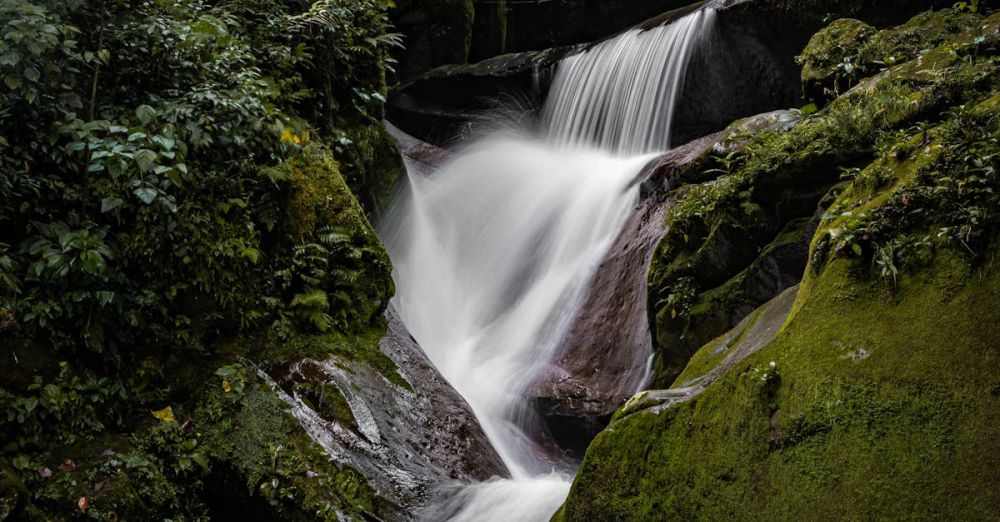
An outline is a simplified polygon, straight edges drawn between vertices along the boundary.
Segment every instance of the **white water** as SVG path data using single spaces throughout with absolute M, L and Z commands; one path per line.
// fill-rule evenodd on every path
M 674 111 L 690 58 L 697 45 L 714 25 L 716 14 L 715 9 L 703 9 L 695 12 L 669 25 L 646 31 L 634 29 L 596 46 L 587 52 L 568 57 L 561 62 L 542 113 L 542 119 L 554 141 L 561 144 L 588 143 L 625 155 L 662 151 L 668 147 Z
M 544 137 L 506 130 L 470 145 L 430 177 L 409 173 L 409 192 L 400 196 L 379 228 L 393 260 L 397 291 L 394 302 L 405 324 L 444 376 L 469 403 L 512 476 L 465 486 L 449 499 L 423 514 L 428 520 L 485 521 L 546 521 L 564 500 L 573 476 L 537 442 L 539 423 L 523 392 L 546 366 L 571 321 L 591 277 L 637 201 L 639 189 L 631 182 L 651 157 L 646 153 L 667 148 L 674 103 L 695 34 L 711 15 L 696 13 L 662 29 L 629 32 L 561 63 L 544 112 Z

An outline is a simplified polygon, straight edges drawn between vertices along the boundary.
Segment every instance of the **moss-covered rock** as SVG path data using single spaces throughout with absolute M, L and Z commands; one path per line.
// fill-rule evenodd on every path
M 854 19 L 841 19 L 832 23 L 814 36 L 798 58 L 802 66 L 802 83 L 806 97 L 816 100 L 826 100 L 848 88 L 847 79 L 853 78 L 854 68 L 860 66 L 856 62 L 859 51 L 876 33 L 876 29 L 868 24 Z
M 980 15 L 962 10 L 947 9 L 922 13 L 900 26 L 876 32 L 873 27 L 857 20 L 845 19 L 836 20 L 814 36 L 798 58 L 802 68 L 802 81 L 805 97 L 823 105 L 838 94 L 847 90 L 861 79 L 875 74 L 881 70 L 913 59 L 922 51 L 932 49 L 971 29 L 984 18 Z
M 869 79 L 781 138 L 793 140 L 812 125 L 828 125 L 827 131 L 851 129 L 857 147 L 871 148 L 843 173 L 848 183 L 835 195 L 811 242 L 809 262 L 793 306 L 778 335 L 730 365 L 724 347 L 739 345 L 753 319 L 700 349 L 671 390 L 639 395 L 591 445 L 559 519 L 743 519 L 756 520 L 985 519 L 1000 509 L 1000 463 L 988 449 L 1000 434 L 1000 382 L 998 378 L 1000 331 L 989 326 L 1000 320 L 1000 269 L 995 260 L 1000 248 L 997 209 L 1000 115 L 996 111 L 996 60 L 992 47 L 975 47 L 980 35 L 995 39 L 992 16 L 963 42 L 955 41 Z M 801 163 L 820 151 L 841 159 L 837 137 L 804 154 L 801 146 L 773 157 Z M 882 107 L 875 122 L 859 121 L 834 114 L 852 107 Z M 689 391 L 708 375 L 714 379 L 694 394 Z M 914 114 L 934 122 L 911 128 Z M 752 158 L 734 175 L 748 174 Z
M 771 242 L 782 238 L 782 230 L 790 221 L 813 215 L 827 190 L 856 167 L 868 165 L 874 156 L 901 139 L 899 133 L 913 132 L 909 127 L 923 119 L 939 118 L 947 109 L 983 95 L 996 82 L 999 62 L 991 53 L 997 34 L 993 26 L 1000 21 L 996 14 L 941 46 L 864 80 L 825 109 L 809 117 L 789 131 L 764 133 L 748 139 L 736 134 L 728 140 L 740 142 L 743 148 L 718 154 L 716 174 L 723 174 L 711 182 L 677 189 L 677 203 L 666 214 L 667 231 L 654 254 L 649 277 L 650 309 L 660 356 L 654 382 L 659 386 L 670 385 L 694 350 L 731 327 L 750 309 L 764 301 L 745 301 L 745 295 L 731 295 L 736 281 L 752 268 Z M 676 174 L 681 179 L 700 180 L 712 165 L 710 157 L 692 164 L 691 172 Z
M 345 180 L 365 211 L 370 216 L 377 217 L 388 203 L 396 182 L 405 171 L 402 157 L 395 141 L 383 123 L 379 122 L 356 127 L 348 135 L 352 143 L 345 148 L 346 162 L 351 167 L 344 171 Z
M 338 163 L 324 146 L 310 143 L 295 158 L 278 166 L 266 169 L 263 175 L 287 186 L 285 201 L 281 205 L 284 215 L 278 222 L 278 236 L 292 251 L 292 267 L 287 276 L 289 286 L 298 285 L 298 298 L 291 299 L 292 313 L 321 330 L 328 329 L 332 324 L 341 328 L 363 330 L 380 319 L 394 291 L 391 275 L 391 262 L 359 203 L 345 182 Z M 398 158 L 394 151 L 390 158 Z

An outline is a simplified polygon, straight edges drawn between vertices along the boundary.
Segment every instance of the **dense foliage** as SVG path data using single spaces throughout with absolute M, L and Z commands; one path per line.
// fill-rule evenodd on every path
M 396 153 L 381 127 L 389 49 L 400 44 L 397 35 L 387 31 L 388 0 L 68 0 L 11 0 L 0 3 L 0 343 L 5 353 L 0 364 L 0 456 L 32 475 L 45 451 L 116 429 L 126 432 L 135 408 L 172 393 L 162 374 L 169 361 L 209 353 L 214 342 L 241 334 L 283 340 L 300 332 L 362 331 L 378 323 L 392 291 L 388 260 L 352 192 L 374 194 L 388 183 L 374 149 L 390 157 Z M 189 459 L 178 473 L 185 476 L 198 467 Z M 365 199 L 370 213 L 377 197 Z
M 200 346 L 208 334 L 281 320 L 297 293 L 306 293 L 308 275 L 288 276 L 298 246 L 281 242 L 322 243 L 319 233 L 286 236 L 280 207 L 291 183 L 262 168 L 295 157 L 317 133 L 332 138 L 336 153 L 347 154 L 350 130 L 379 117 L 384 93 L 384 53 L 395 40 L 383 32 L 385 2 L 320 2 L 311 7 L 301 2 L 129 2 L 29 2 L 18 0 L 0 6 L 0 71 L 5 87 L 0 109 L 0 226 L 5 231 L 0 246 L 5 323 L 31 338 L 42 338 L 60 350 L 116 353 L 138 344 L 164 340 L 185 348 Z

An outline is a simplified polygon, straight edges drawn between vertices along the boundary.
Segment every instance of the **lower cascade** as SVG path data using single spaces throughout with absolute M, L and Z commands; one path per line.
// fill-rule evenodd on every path
M 667 149 L 673 107 L 691 49 L 699 40 L 696 35 L 714 19 L 710 11 L 698 11 L 672 24 L 645 32 L 631 31 L 561 63 L 538 130 L 505 129 L 469 144 L 432 176 L 409 173 L 409 183 L 379 227 L 393 262 L 397 291 L 394 303 L 406 325 L 444 376 L 466 398 L 510 472 L 510 478 L 456 485 L 423 515 L 433 520 L 548 520 L 568 494 L 574 466 L 548 438 L 524 392 L 549 361 L 572 320 L 591 277 L 635 205 L 639 194 L 635 179 L 655 151 Z M 604 100 L 623 100 L 621 107 L 603 106 Z

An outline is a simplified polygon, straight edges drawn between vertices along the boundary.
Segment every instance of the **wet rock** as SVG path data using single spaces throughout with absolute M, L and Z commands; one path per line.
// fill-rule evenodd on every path
M 507 476 L 507 470 L 485 435 L 468 405 L 437 371 L 390 308 L 387 314 L 389 330 L 378 346 L 386 359 L 361 360 L 334 355 L 322 360 L 308 358 L 264 366 L 264 376 L 270 379 L 303 428 L 333 460 L 356 471 L 390 508 L 383 508 L 379 516 L 403 520 L 432 495 L 436 486 L 451 481 L 479 481 L 495 476 Z
M 654 246 L 662 233 L 664 201 L 652 196 L 642 200 L 625 225 L 622 232 L 597 270 L 587 295 L 568 333 L 545 372 L 528 391 L 554 439 L 562 447 L 581 454 L 594 435 L 606 424 L 614 410 L 644 384 L 652 344 L 646 310 L 646 272 Z
M 709 43 L 693 56 L 674 120 L 674 143 L 683 143 L 722 129 L 736 119 L 781 107 L 802 106 L 801 66 L 795 61 L 814 33 L 824 26 L 828 16 L 853 16 L 867 23 L 880 24 L 905 21 L 909 17 L 930 7 L 925 1 L 897 0 L 892 8 L 874 8 L 870 2 L 837 2 L 814 0 L 812 9 L 784 0 L 743 0 L 726 2 L 719 8 L 717 28 Z M 425 141 L 439 145 L 448 144 L 490 118 L 481 114 L 504 105 L 529 114 L 538 109 L 544 101 L 555 66 L 564 55 L 583 50 L 588 46 L 572 39 L 554 39 L 559 44 L 571 44 L 546 50 L 500 55 L 471 65 L 461 64 L 446 65 L 414 77 L 404 83 L 390 95 L 389 119 L 407 132 Z M 631 23 L 646 29 L 669 21 L 688 12 L 689 8 L 668 10 L 679 5 L 669 4 L 644 16 L 663 13 L 650 19 L 635 18 Z M 630 26 L 625 25 L 593 34 L 589 41 L 598 41 Z M 509 41 L 516 32 L 514 18 L 508 18 L 508 51 L 519 48 Z M 556 8 L 563 3 L 539 3 L 538 9 Z
M 424 141 L 441 146 L 445 146 L 470 133 L 477 124 L 489 123 L 489 112 L 500 110 L 531 113 L 541 106 L 550 81 L 552 68 L 563 57 L 575 51 L 577 47 L 561 47 L 545 50 L 500 55 L 474 64 L 456 64 L 441 66 L 405 83 L 390 93 L 388 108 L 389 120 L 406 132 Z
M 449 151 L 417 139 L 391 124 L 385 123 L 390 134 L 396 141 L 407 169 L 411 172 L 416 172 L 423 175 L 429 175 L 438 169 L 452 155 Z
M 620 406 L 647 382 L 653 350 L 647 292 L 647 275 L 655 247 L 665 231 L 666 214 L 675 201 L 672 191 L 683 184 L 704 181 L 703 169 L 695 167 L 706 161 L 707 153 L 738 148 L 741 142 L 730 138 L 746 138 L 760 132 L 787 129 L 794 125 L 799 117 L 787 111 L 775 111 L 737 121 L 725 130 L 699 139 L 672 150 L 651 162 L 636 181 L 643 180 L 640 201 L 597 271 L 574 321 L 548 368 L 528 391 L 553 437 L 563 447 L 580 453 Z M 808 237 L 797 235 L 788 248 L 776 248 L 760 258 L 759 269 L 751 270 L 747 285 L 759 303 L 765 302 L 782 290 L 798 282 L 807 256 Z M 723 322 L 727 329 L 748 313 L 752 307 L 734 318 L 726 317 Z M 717 253 L 720 259 L 729 257 L 724 248 Z

